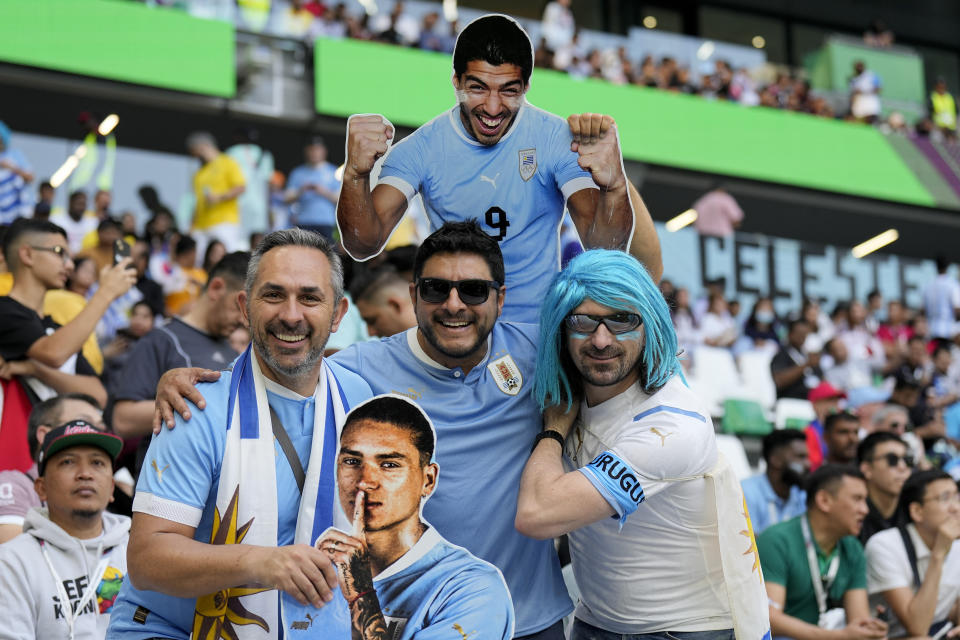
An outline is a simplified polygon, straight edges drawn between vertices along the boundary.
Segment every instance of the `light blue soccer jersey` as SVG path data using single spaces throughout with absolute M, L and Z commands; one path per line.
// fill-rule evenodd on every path
M 206 400 L 206 409 L 202 410 L 190 404 L 192 419 L 186 424 L 178 414 L 175 429 L 163 429 L 150 445 L 138 480 L 133 509 L 195 527 L 194 540 L 209 542 L 226 440 L 227 413 L 231 371 L 224 371 L 217 382 L 198 385 Z M 186 640 L 191 634 L 196 598 L 180 598 L 135 588 L 125 580 L 113 609 L 107 637 L 139 639 L 157 637 Z M 302 465 L 307 468 L 313 436 L 315 402 L 313 398 L 303 398 L 271 381 L 265 380 L 268 402 L 275 411 L 296 449 Z M 279 445 L 274 442 L 277 456 L 276 477 L 278 496 L 278 545 L 293 544 L 300 499 L 300 493 L 293 473 Z M 328 361 L 348 404 L 352 407 L 371 397 L 369 386 L 355 375 Z
M 451 640 L 464 637 L 474 640 L 509 640 L 513 637 L 514 615 L 510 594 L 500 573 L 494 566 L 477 558 L 464 549 L 451 544 L 442 538 L 435 528 L 429 528 L 408 552 L 374 578 L 374 586 L 391 640 Z M 346 602 L 337 589 L 335 600 L 320 611 L 302 609 L 298 619 L 289 620 L 285 633 L 290 640 L 321 637 L 342 640 L 351 638 L 350 616 Z
M 429 358 L 418 344 L 415 328 L 380 341 L 356 344 L 335 354 L 331 359 L 368 381 L 374 394 L 397 393 L 416 400 L 431 418 L 437 434 L 436 458 L 441 476 L 436 491 L 424 505 L 423 515 L 444 538 L 501 569 L 511 593 L 516 614 L 516 635 L 522 636 L 542 630 L 572 611 L 552 541 L 538 541 L 518 533 L 514 526 L 520 478 L 535 437 L 541 429 L 541 414 L 531 394 L 538 326 L 497 321 L 490 335 L 487 358 L 465 374 L 461 368 L 448 369 Z
M 559 231 L 566 200 L 573 193 L 585 188 L 596 188 L 590 174 L 579 167 L 577 153 L 569 151 L 572 138 L 567 122 L 561 118 L 525 103 L 519 111 L 510 129 L 494 146 L 484 146 L 471 137 L 461 122 L 459 105 L 435 118 L 392 146 L 385 158 L 378 182 L 397 187 L 409 199 L 417 192 L 421 193 L 431 227 L 437 229 L 445 222 L 477 218 L 486 232 L 499 240 L 506 270 L 506 285 L 509 292 L 502 320 L 532 323 L 538 322 L 539 304 L 554 273 L 560 269 Z

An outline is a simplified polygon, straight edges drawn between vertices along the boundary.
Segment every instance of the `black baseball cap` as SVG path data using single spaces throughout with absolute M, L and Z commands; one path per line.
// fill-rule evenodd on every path
M 68 448 L 81 445 L 90 445 L 104 450 L 115 462 L 123 447 L 123 441 L 120 437 L 97 428 L 85 420 L 74 420 L 51 430 L 46 435 L 43 441 L 38 459 L 38 472 L 42 477 L 48 459 L 60 451 Z

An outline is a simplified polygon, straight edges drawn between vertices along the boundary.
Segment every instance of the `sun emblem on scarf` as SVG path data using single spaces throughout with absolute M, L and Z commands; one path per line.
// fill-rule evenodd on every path
M 744 497 L 743 500 L 743 514 L 746 520 L 747 529 L 738 532 L 749 539 L 750 545 L 742 555 L 753 555 L 753 562 L 752 571 L 757 571 L 760 567 L 760 563 L 759 554 L 749 512 Z
M 241 586 L 220 591 L 197 599 L 192 634 L 192 638 L 200 640 L 235 640 L 238 636 L 236 626 L 255 625 L 269 632 L 269 626 L 264 619 L 247 610 L 240 602 L 241 597 L 270 590 L 268 588 Z M 211 537 L 211 544 L 236 544 L 241 543 L 252 525 L 252 519 L 237 529 L 237 511 L 239 491 L 238 485 L 223 515 L 216 508 Z

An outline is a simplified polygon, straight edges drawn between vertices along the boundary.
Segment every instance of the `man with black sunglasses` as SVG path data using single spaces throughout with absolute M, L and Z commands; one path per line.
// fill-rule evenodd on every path
M 906 444 L 900 437 L 888 432 L 878 432 L 867 436 L 857 447 L 857 461 L 867 483 L 868 494 L 867 503 L 869 510 L 858 537 L 865 546 L 869 538 L 880 531 L 907 524 L 906 515 L 897 508 L 903 486 L 913 470 L 915 461 Z
M 443 480 L 423 509 L 423 516 L 444 538 L 499 568 L 509 588 L 516 616 L 514 637 L 541 640 L 563 640 L 562 620 L 572 609 L 552 541 L 524 536 L 514 528 L 518 487 L 525 460 L 543 421 L 531 389 L 537 351 L 538 325 L 499 321 L 505 298 L 503 258 L 498 243 L 474 221 L 446 223 L 423 242 L 416 255 L 410 292 L 418 326 L 382 340 L 356 344 L 335 354 L 331 360 L 364 378 L 375 394 L 394 393 L 414 399 L 432 419 L 437 434 L 436 461 L 444 470 Z M 181 369 L 165 374 L 158 387 L 157 397 L 163 419 L 171 426 L 173 411 L 186 411 L 182 395 L 196 403 L 203 399 L 193 385 L 203 370 Z M 639 317 L 608 318 L 605 326 L 638 331 Z
M 523 471 L 515 526 L 526 535 L 547 540 L 568 532 L 573 569 L 581 595 L 571 633 L 571 640 L 605 639 L 624 636 L 658 638 L 678 636 L 687 640 L 727 640 L 764 637 L 770 633 L 763 580 L 754 555 L 756 549 L 740 486 L 730 466 L 719 456 L 710 413 L 682 379 L 676 337 L 666 302 L 642 265 L 629 255 L 609 250 L 591 250 L 575 258 L 553 279 L 541 308 L 541 335 L 533 392 L 544 411 L 544 425 Z

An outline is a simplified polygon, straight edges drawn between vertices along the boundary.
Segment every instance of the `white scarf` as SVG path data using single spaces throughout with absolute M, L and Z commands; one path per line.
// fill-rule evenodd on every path
M 230 388 L 227 437 L 216 501 L 216 512 L 210 544 L 249 544 L 263 546 L 277 546 L 278 515 L 276 465 L 289 463 L 276 453 L 269 406 L 263 376 L 257 359 L 249 347 L 234 364 Z M 339 435 L 349 406 L 329 366 L 324 361 L 314 396 L 315 402 L 312 444 L 298 515 L 295 536 L 295 544 L 312 544 L 328 526 L 349 526 L 335 497 L 335 464 Z M 239 640 L 274 640 L 279 637 L 278 625 L 287 601 L 294 602 L 284 593 L 280 599 L 274 590 L 252 585 L 238 587 L 198 598 L 191 637 L 197 640 L 221 637 L 221 625 L 230 625 Z

